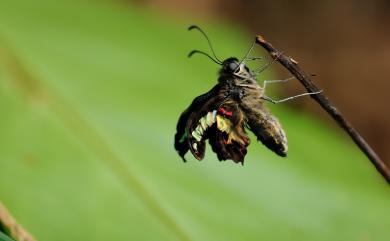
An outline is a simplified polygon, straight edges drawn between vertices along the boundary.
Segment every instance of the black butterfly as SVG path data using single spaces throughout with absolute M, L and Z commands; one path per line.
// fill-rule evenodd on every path
M 283 157 L 287 156 L 287 139 L 284 131 L 278 120 L 267 110 L 263 104 L 264 100 L 276 103 L 284 101 L 293 97 L 288 98 L 280 101 L 275 101 L 264 95 L 265 81 L 263 86 L 260 86 L 255 78 L 258 73 L 252 71 L 245 65 L 244 61 L 252 58 L 247 58 L 254 45 L 254 43 L 242 61 L 232 57 L 222 61 L 217 58 L 209 40 L 206 34 L 198 26 L 191 26 L 188 30 L 197 29 L 206 37 L 215 59 L 206 53 L 196 50 L 192 51 L 189 55 L 189 57 L 196 53 L 203 54 L 222 66 L 219 74 L 218 83 L 208 92 L 195 98 L 191 104 L 181 115 L 178 121 L 174 147 L 185 162 L 184 156 L 190 150 L 194 157 L 199 160 L 204 159 L 206 140 L 208 139 L 211 146 L 220 161 L 230 159 L 236 162 L 243 163 L 247 150 L 247 146 L 251 143 L 245 130 L 250 129 L 262 143 L 277 154 Z M 300 95 L 315 94 L 316 93 L 306 93 Z M 287 81 L 287 79 L 275 82 Z

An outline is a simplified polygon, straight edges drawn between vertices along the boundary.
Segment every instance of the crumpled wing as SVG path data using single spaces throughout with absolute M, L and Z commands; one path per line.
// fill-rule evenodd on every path
M 236 162 L 243 162 L 247 152 L 246 148 L 249 144 L 249 139 L 246 134 L 244 128 L 245 124 L 243 112 L 239 108 L 237 102 L 225 96 L 228 88 L 225 84 L 217 84 L 214 88 L 207 93 L 197 97 L 187 109 L 181 114 L 177 127 L 177 132 L 175 136 L 175 148 L 185 162 L 185 154 L 190 150 L 196 159 L 201 160 L 204 158 L 206 141 L 208 138 L 213 151 L 217 154 L 219 161 L 230 159 Z
M 233 101 L 224 103 L 224 105 L 218 109 L 218 113 L 215 125 L 210 129 L 209 136 L 209 142 L 212 147 L 212 150 L 216 153 L 218 158 L 220 161 L 229 159 L 234 161 L 234 162 L 243 164 L 245 156 L 247 152 L 247 147 L 250 142 L 249 138 L 245 132 L 245 121 L 243 112 L 239 108 L 237 103 Z
M 175 141 L 174 146 L 179 155 L 182 157 L 183 161 L 186 161 L 184 155 L 190 150 L 196 159 L 200 160 L 204 158 L 205 150 L 205 140 L 208 138 L 205 138 L 206 132 L 209 126 L 213 124 L 214 123 L 209 123 L 210 125 L 207 125 L 207 120 L 205 119 L 208 113 L 213 111 L 222 100 L 223 98 L 222 89 L 223 89 L 221 84 L 217 84 L 208 92 L 195 98 L 191 104 L 181 115 L 177 124 L 177 131 L 175 135 Z M 198 127 L 199 122 L 203 117 L 203 126 Z

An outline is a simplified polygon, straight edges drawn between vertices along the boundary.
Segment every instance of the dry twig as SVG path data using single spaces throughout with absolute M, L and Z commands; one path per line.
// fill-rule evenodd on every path
M 354 142 L 369 159 L 376 168 L 386 180 L 390 185 L 390 170 L 388 166 L 383 162 L 375 152 L 363 138 L 352 126 L 343 116 L 340 111 L 336 108 L 322 92 L 318 94 L 310 96 L 314 99 L 320 104 L 323 109 L 327 111 L 329 115 L 333 118 L 342 129 L 347 132 Z M 263 47 L 274 58 L 280 63 L 296 77 L 307 90 L 309 92 L 317 92 L 320 90 L 311 80 L 309 76 L 303 71 L 302 71 L 298 65 L 298 62 L 291 58 L 286 56 L 281 52 L 276 49 L 261 36 L 259 34 L 256 38 L 256 43 Z

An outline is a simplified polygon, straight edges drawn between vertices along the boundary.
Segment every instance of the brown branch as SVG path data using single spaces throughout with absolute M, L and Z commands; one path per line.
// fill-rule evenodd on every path
M 343 116 L 339 110 L 333 105 L 325 95 L 321 91 L 321 93 L 310 96 L 314 99 L 320 104 L 323 109 L 327 111 L 330 116 L 335 120 L 340 127 L 346 131 L 355 143 L 368 158 L 390 185 L 390 170 L 388 166 L 383 162 L 375 152 L 363 138 L 352 126 Z M 291 58 L 286 56 L 281 52 L 276 49 L 261 36 L 259 34 L 256 38 L 256 43 L 258 44 L 268 51 L 270 55 L 283 65 L 287 69 L 304 85 L 308 92 L 317 92 L 321 90 L 313 83 L 308 75 L 298 66 L 298 62 Z

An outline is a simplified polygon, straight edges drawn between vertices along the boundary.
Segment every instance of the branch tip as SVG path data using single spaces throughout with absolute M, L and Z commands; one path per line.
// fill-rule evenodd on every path
M 256 43 L 261 44 L 261 43 L 265 43 L 266 41 L 262 35 L 257 35 L 256 38 Z

